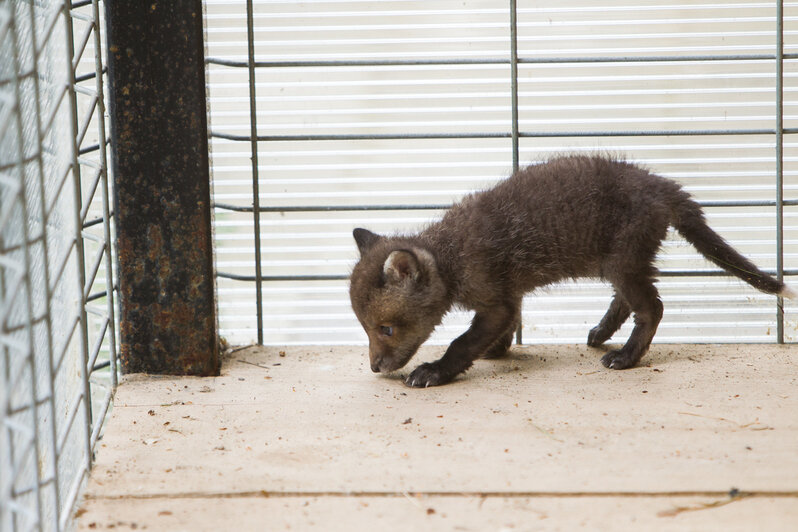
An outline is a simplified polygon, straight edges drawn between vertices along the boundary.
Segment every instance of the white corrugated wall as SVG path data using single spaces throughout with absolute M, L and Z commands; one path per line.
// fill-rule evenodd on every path
M 511 128 L 510 1 L 316 1 L 254 1 L 254 49 L 256 61 L 301 65 L 256 68 L 257 133 L 266 137 L 330 135 L 328 140 L 264 140 L 258 143 L 259 200 L 262 207 L 448 204 L 472 190 L 489 186 L 513 170 Z M 681 183 L 701 201 L 776 200 L 776 136 L 772 134 L 655 135 L 664 131 L 776 130 L 776 60 L 768 59 L 608 62 L 528 62 L 548 58 L 776 55 L 776 2 L 681 2 L 614 0 L 565 2 L 517 1 L 520 163 L 538 161 L 553 153 L 595 150 L 621 154 Z M 262 212 L 260 228 L 263 276 L 347 275 L 358 255 L 350 231 L 358 225 L 382 232 L 414 230 L 441 215 L 439 210 L 396 210 L 390 211 Z M 663 277 L 659 284 L 666 311 L 655 342 L 772 342 L 776 340 L 776 301 L 731 277 Z M 365 343 L 366 338 L 350 309 L 346 280 L 263 282 L 264 342 L 268 344 Z M 611 290 L 604 283 L 589 280 L 545 288 L 524 300 L 523 342 L 582 342 L 608 306 Z M 709 223 L 764 269 L 776 269 L 776 208 L 766 207 L 708 207 Z M 248 70 L 209 63 L 210 125 L 215 134 L 247 137 L 250 130 Z M 212 138 L 214 194 L 216 203 L 253 206 L 250 142 Z M 216 209 L 217 270 L 249 277 L 255 274 L 253 213 Z M 206 0 L 209 58 L 247 62 L 247 22 L 245 1 Z M 257 339 L 255 283 L 222 277 L 218 280 L 221 334 L 236 344 Z M 675 237 L 665 243 L 658 263 L 662 271 L 714 269 L 692 247 Z M 798 207 L 784 207 L 784 269 L 798 267 Z M 796 127 L 798 62 L 784 61 L 784 127 Z M 784 135 L 784 199 L 798 198 L 797 136 Z M 495 138 L 337 140 L 335 135 L 476 134 L 497 134 Z M 797 52 L 798 2 L 784 3 L 784 53 Z M 444 344 L 463 331 L 470 316 L 453 312 L 432 339 Z M 475 64 L 324 65 L 323 61 L 425 61 L 475 59 Z M 795 340 L 798 316 L 788 302 L 784 326 L 786 342 Z M 495 57 L 500 64 L 479 64 Z M 628 324 L 615 339 L 628 335 Z

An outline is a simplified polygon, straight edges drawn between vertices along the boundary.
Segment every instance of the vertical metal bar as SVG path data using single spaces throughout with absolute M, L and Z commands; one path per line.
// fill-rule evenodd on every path
M 117 362 L 114 283 L 111 247 L 112 243 L 110 202 L 108 176 L 107 147 L 105 125 L 105 104 L 103 83 L 102 42 L 100 31 L 100 23 L 99 0 L 93 0 L 94 51 L 95 57 L 95 83 L 97 94 L 97 106 L 98 134 L 103 220 L 103 226 L 105 245 L 106 306 L 109 323 L 108 328 L 109 355 L 111 384 L 112 390 L 117 384 Z
M 18 33 L 19 27 L 14 18 L 12 36 L 13 70 L 15 96 L 14 111 L 17 128 L 17 166 L 19 187 L 16 199 L 19 203 L 21 217 L 23 270 L 22 280 L 26 301 L 27 313 L 25 327 L 28 343 L 25 355 L 25 362 L 30 373 L 30 386 L 29 393 L 32 434 L 31 442 L 36 466 L 32 474 L 36 476 L 34 484 L 36 527 L 41 529 L 43 525 L 44 502 L 41 487 L 41 475 L 38 466 L 44 459 L 40 450 L 38 395 L 37 375 L 35 359 L 35 336 L 33 328 L 34 316 L 34 301 L 30 275 L 33 262 L 31 258 L 28 207 L 25 172 L 25 152 L 24 124 L 21 107 L 21 54 Z M 11 480 L 12 484 L 16 475 L 12 474 Z M 24 450 L 19 456 L 26 456 Z M 11 488 L 13 498 L 13 484 Z
M 517 38 L 517 15 L 516 0 L 510 0 L 510 13 L 511 51 L 510 63 L 511 69 L 511 95 L 512 145 L 512 150 L 513 172 L 519 171 L 519 128 L 518 105 L 518 61 Z
M 247 0 L 246 4 L 247 16 L 247 32 L 249 87 L 250 119 L 250 135 L 253 193 L 253 212 L 255 259 L 256 291 L 257 339 L 259 345 L 263 344 L 262 280 L 261 259 L 260 216 L 259 183 L 257 126 L 257 114 L 255 79 L 254 27 L 252 0 Z
M 214 276 L 207 117 L 206 72 L 204 56 L 203 6 L 201 0 L 172 0 L 168 2 L 105 2 L 109 106 L 117 261 L 118 295 L 120 303 L 120 360 L 123 372 L 143 372 L 165 374 L 216 375 L 220 369 Z
M 9 365 L 10 361 L 9 348 L 5 343 L 0 351 L 2 357 L 2 374 L 0 374 L 0 413 L 3 421 L 0 425 L 0 470 L 3 474 L 0 478 L 0 501 L 11 501 L 11 488 L 13 464 L 13 443 L 10 434 L 10 429 L 4 421 L 10 417 L 10 399 L 8 391 L 11 387 Z M 0 503 L 0 530 L 15 530 L 12 513 L 6 505 Z M 0 302 L 5 301 L 6 295 L 6 281 L 5 268 L 0 268 Z M 1 231 L 0 231 L 0 246 L 4 245 Z
M 12 348 L 4 341 L 2 348 L 3 364 L 3 386 L 0 386 L 0 402 L 3 408 L 2 415 L 0 458 L 0 469 L 4 474 L 0 478 L 0 501 L 12 502 L 14 481 L 16 474 L 17 455 L 11 427 L 9 423 L 12 409 L 10 390 L 13 388 L 11 363 L 12 357 Z M 19 55 L 17 44 L 15 11 L 6 7 L 9 19 L 6 27 L 12 43 L 12 74 L 14 78 L 14 96 L 5 99 L 12 109 L 7 118 L 12 122 L 7 128 L 16 126 L 18 143 L 22 126 L 20 119 L 21 115 L 19 109 L 19 90 L 18 65 Z M 0 504 L 0 529 L 17 530 L 17 514 L 9 505 Z M 6 264 L 0 271 L 0 302 L 6 302 L 6 298 L 18 288 L 12 285 L 10 292 L 6 287 L 14 281 L 14 277 L 5 275 L 9 268 Z M 18 146 L 17 160 L 14 164 L 19 165 L 24 157 L 22 153 L 22 147 Z M 0 226 L 0 245 L 5 246 L 2 229 Z M 15 201 L 19 201 L 19 189 L 12 192 L 16 197 Z M 0 323 L 0 331 L 4 327 L 5 323 Z M 6 190 L 14 188 L 6 184 Z M 3 224 L 11 224 L 8 218 Z
M 512 152 L 513 172 L 519 171 L 519 128 L 518 105 L 518 61 L 517 38 L 517 4 L 516 0 L 510 0 L 510 43 L 511 91 Z M 516 344 L 522 344 L 522 322 L 521 320 L 516 331 Z
M 784 275 L 783 252 L 783 227 L 784 223 L 783 214 L 783 138 L 784 134 L 783 121 L 783 90 L 784 74 L 783 69 L 784 65 L 783 52 L 784 45 L 783 36 L 783 0 L 777 0 L 777 15 L 776 76 L 776 214 L 777 278 L 782 282 Z M 780 344 L 784 343 L 784 321 L 783 298 L 777 296 L 777 342 Z
M 12 472 L 14 468 L 14 457 L 13 440 L 10 433 L 10 429 L 6 423 L 1 423 L 0 428 L 0 470 L 4 472 L 0 480 L 0 501 L 11 501 L 11 496 L 13 477 Z M 11 387 L 9 368 L 10 359 L 8 346 L 3 345 L 1 354 L 3 361 L 2 386 L 0 386 L 0 414 L 3 420 L 9 419 L 10 401 L 8 391 Z M 0 504 L 0 529 L 15 530 L 13 514 L 6 506 Z M 6 298 L 4 270 L 0 270 L 0 302 Z
M 85 440 L 83 444 L 86 471 L 90 470 L 92 463 L 91 437 L 92 429 L 91 394 L 88 365 L 89 359 L 88 321 L 85 308 L 86 300 L 84 295 L 86 282 L 85 269 L 85 260 L 82 221 L 82 194 L 81 171 L 79 160 L 79 140 L 80 128 L 78 114 L 75 73 L 73 68 L 74 52 L 74 41 L 71 8 L 71 0 L 64 0 L 62 8 L 65 22 L 68 96 L 69 101 L 70 123 L 72 127 L 72 137 L 71 141 L 72 157 L 73 194 L 75 204 L 73 210 L 74 215 L 77 268 L 77 285 L 79 298 L 79 304 L 80 360 L 80 376 L 83 385 L 82 396 L 84 415 L 83 431 Z
M 52 302 L 53 296 L 50 281 L 50 266 L 48 236 L 48 222 L 49 216 L 45 194 L 46 179 L 44 173 L 44 161 L 42 157 L 44 151 L 43 140 L 45 133 L 43 129 L 40 93 L 39 76 L 33 76 L 33 89 L 35 96 L 36 141 L 37 145 L 36 162 L 38 169 L 39 202 L 41 229 L 41 237 L 43 272 L 43 284 L 45 295 L 46 314 L 45 319 L 45 329 L 47 357 L 47 391 L 49 415 L 48 432 L 49 454 L 52 458 L 49 474 L 54 481 L 53 488 L 54 505 L 56 509 L 61 509 L 61 501 L 59 488 L 60 480 L 58 464 L 56 391 L 55 386 L 53 329 L 52 320 Z M 32 60 L 35 64 L 41 57 L 37 42 L 36 20 L 34 7 L 32 2 L 29 6 L 29 13 L 31 28 L 31 37 L 34 49 Z M 33 66 L 38 71 L 38 64 Z M 57 510 L 55 519 L 57 523 Z

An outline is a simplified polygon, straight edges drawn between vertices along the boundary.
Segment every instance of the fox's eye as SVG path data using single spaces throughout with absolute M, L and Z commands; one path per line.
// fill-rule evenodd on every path
M 393 334 L 393 327 L 391 326 L 380 326 L 380 332 L 385 336 L 391 337 Z

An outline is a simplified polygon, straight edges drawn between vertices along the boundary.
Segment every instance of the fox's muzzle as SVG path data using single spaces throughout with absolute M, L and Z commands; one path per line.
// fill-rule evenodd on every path
M 375 373 L 388 373 L 399 369 L 405 366 L 416 352 L 417 347 L 409 350 L 384 350 L 377 352 L 370 350 L 369 355 L 371 370 Z
M 370 353 L 370 365 L 372 372 L 377 373 L 386 372 L 386 373 L 394 370 L 401 366 L 396 367 L 396 364 L 391 363 L 391 359 L 384 356 L 384 354 L 374 354 Z

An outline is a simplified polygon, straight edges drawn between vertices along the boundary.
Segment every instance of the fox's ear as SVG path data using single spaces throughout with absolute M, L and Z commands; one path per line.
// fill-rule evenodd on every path
M 362 228 L 357 228 L 353 230 L 353 236 L 359 249 L 361 256 L 371 248 L 381 237 L 378 235 L 372 232 Z
M 421 273 L 420 263 L 413 252 L 406 250 L 397 250 L 390 253 L 385 262 L 383 268 L 383 272 L 388 282 L 399 283 L 409 279 L 415 282 L 419 280 Z

